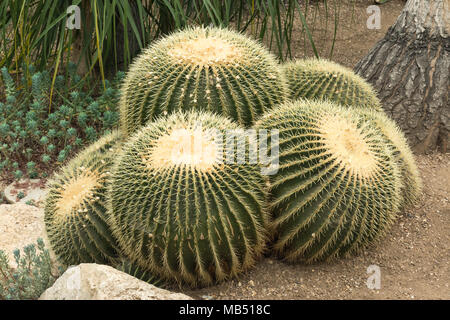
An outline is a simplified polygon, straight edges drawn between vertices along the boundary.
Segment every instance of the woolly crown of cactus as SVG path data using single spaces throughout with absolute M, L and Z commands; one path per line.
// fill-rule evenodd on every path
M 287 63 L 282 66 L 283 72 L 286 78 L 290 92 L 290 97 L 292 100 L 301 99 L 313 99 L 330 100 L 345 106 L 356 107 L 366 109 L 382 110 L 381 103 L 377 97 L 376 93 L 370 84 L 350 69 L 331 61 L 324 59 L 313 59 L 299 60 Z
M 122 142 L 122 136 L 117 130 L 103 137 L 80 153 L 58 172 L 48 183 L 48 194 L 45 205 L 44 214 L 45 225 L 50 242 L 55 253 L 60 261 L 68 265 L 83 263 L 108 263 L 118 258 L 117 244 L 107 223 L 106 200 L 106 192 L 110 177 L 110 172 L 113 160 L 119 149 Z
M 210 27 L 206 28 L 190 28 L 177 32 L 154 43 L 133 62 L 123 84 L 120 105 L 121 128 L 125 134 L 129 135 L 150 120 L 174 111 L 194 109 L 208 111 L 226 116 L 246 126 L 251 125 L 257 117 L 269 108 L 282 102 L 287 98 L 287 86 L 275 59 L 263 46 L 241 34 L 224 29 Z
M 292 262 L 311 262 L 330 259 L 361 250 L 384 234 L 396 217 L 401 199 L 402 182 L 400 172 L 391 148 L 386 146 L 383 134 L 373 123 L 365 122 L 358 109 L 349 109 L 328 101 L 311 101 L 301 100 L 294 103 L 288 103 L 268 113 L 257 123 L 256 128 L 279 129 L 279 170 L 277 174 L 270 177 L 273 223 L 276 239 L 274 247 L 281 257 Z
M 237 130 L 238 126 L 226 118 L 206 113 L 190 111 L 186 113 L 178 112 L 149 124 L 130 138 L 116 162 L 110 190 L 110 223 L 124 253 L 144 270 L 148 270 L 162 278 L 193 286 L 203 286 L 233 277 L 250 268 L 262 253 L 265 245 L 267 220 L 265 185 L 266 181 L 261 175 L 257 164 L 226 163 L 224 159 L 226 153 L 221 135 L 225 136 L 227 130 Z M 246 146 L 245 138 L 236 144 L 235 148 Z

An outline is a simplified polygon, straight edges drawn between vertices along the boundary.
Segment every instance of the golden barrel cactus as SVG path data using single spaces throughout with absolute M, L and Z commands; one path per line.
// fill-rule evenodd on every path
M 330 100 L 345 106 L 372 110 L 373 109 L 380 111 L 382 110 L 381 103 L 371 85 L 350 69 L 340 65 L 334 62 L 323 59 L 308 59 L 285 63 L 282 67 L 282 69 L 287 81 L 290 92 L 290 100 L 303 99 L 311 99 Z
M 176 111 L 193 109 L 213 112 L 235 120 L 247 127 L 267 109 L 284 101 L 287 96 L 287 86 L 275 59 L 270 53 L 257 42 L 228 29 L 212 28 L 192 28 L 177 32 L 154 43 L 133 62 L 123 84 L 120 105 L 121 128 L 127 136 L 148 122 L 162 115 Z
M 395 219 L 401 202 L 402 179 L 400 170 L 393 152 L 386 144 L 381 130 L 371 122 L 366 122 L 358 110 L 346 108 L 328 101 L 311 101 L 301 100 L 294 103 L 288 103 L 266 114 L 257 124 L 257 128 L 279 129 L 279 170 L 277 174 L 270 176 L 270 189 L 275 239 L 274 248 L 282 258 L 292 262 L 311 262 L 330 259 L 360 250 L 372 243 L 386 232 Z
M 227 130 L 236 130 L 238 126 L 224 117 L 201 112 L 191 111 L 186 113 L 178 112 L 150 123 L 130 138 L 116 162 L 110 189 L 110 225 L 125 255 L 143 269 L 163 278 L 192 286 L 207 285 L 234 277 L 253 266 L 265 247 L 268 216 L 266 205 L 265 181 L 257 164 L 227 162 L 225 144 L 220 137 L 224 137 Z M 245 147 L 245 139 L 233 147 Z
M 46 229 L 52 248 L 60 261 L 67 265 L 75 265 L 81 263 L 96 263 L 107 264 L 118 258 L 117 244 L 107 223 L 107 212 L 106 208 L 107 190 L 111 175 L 111 167 L 114 159 L 119 151 L 123 136 L 117 131 L 113 131 L 81 152 L 57 173 L 53 177 L 48 183 L 48 195 L 45 202 L 44 217 Z

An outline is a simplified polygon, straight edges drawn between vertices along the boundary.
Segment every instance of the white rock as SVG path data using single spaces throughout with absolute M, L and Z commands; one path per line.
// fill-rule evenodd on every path
M 45 199 L 47 195 L 48 191 L 45 187 L 44 180 L 38 179 L 20 179 L 22 180 L 13 182 L 5 188 L 4 192 L 5 200 L 12 204 L 17 203 L 25 204 L 29 201 L 34 201 L 34 204 L 40 207 L 43 206 Z M 22 199 L 18 199 L 17 195 L 22 192 L 24 196 Z
M 14 259 L 13 252 L 16 248 L 22 250 L 26 245 L 35 244 L 38 238 L 42 238 L 48 250 L 50 248 L 47 236 L 45 231 L 44 216 L 43 209 L 19 203 L 17 204 L 6 204 L 0 205 L 0 250 L 5 251 L 9 258 L 10 264 L 14 268 L 16 265 Z
M 175 293 L 162 289 L 156 287 L 113 268 L 109 266 L 96 264 L 79 264 L 81 265 L 71 267 L 55 282 L 53 286 L 45 291 L 38 300 L 191 300 L 192 298 L 180 293 Z

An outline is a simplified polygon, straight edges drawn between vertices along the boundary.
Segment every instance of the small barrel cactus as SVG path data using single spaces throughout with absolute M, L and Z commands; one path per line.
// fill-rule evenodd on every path
M 331 259 L 358 251 L 378 239 L 395 219 L 401 198 L 401 178 L 399 169 L 391 149 L 387 147 L 382 133 L 374 124 L 366 124 L 357 109 L 350 109 L 328 101 L 312 101 L 300 100 L 279 107 L 266 115 L 257 123 L 256 128 L 279 129 L 279 144 L 273 145 L 279 148 L 279 170 L 277 174 L 270 176 L 270 188 L 272 200 L 273 227 L 275 235 L 274 249 L 286 260 L 292 262 L 311 262 Z
M 393 150 L 400 168 L 403 181 L 403 199 L 401 205 L 401 209 L 407 208 L 417 203 L 422 191 L 422 181 L 417 167 L 415 161 L 414 156 L 409 146 L 406 138 L 401 129 L 397 126 L 395 122 L 383 113 L 372 111 L 364 111 L 363 114 L 366 117 L 367 121 L 374 121 L 376 126 L 380 129 L 387 139 L 387 143 Z
M 145 270 L 149 270 L 165 279 L 192 286 L 203 286 L 233 277 L 253 266 L 265 247 L 267 218 L 265 186 L 267 182 L 261 174 L 258 164 L 239 164 L 223 160 L 226 154 L 222 137 L 230 130 L 237 130 L 238 126 L 224 117 L 190 110 L 186 112 L 177 112 L 166 118 L 159 119 L 142 128 L 126 143 L 115 165 L 109 193 L 110 225 L 125 255 Z M 245 147 L 246 139 L 239 139 L 236 148 Z
M 376 93 L 369 83 L 349 69 L 336 63 L 323 59 L 307 59 L 287 63 L 282 66 L 282 69 L 287 81 L 290 92 L 290 100 L 302 99 L 311 99 L 330 100 L 345 106 L 357 107 L 365 109 L 369 109 L 382 110 L 381 103 L 377 97 Z
M 48 183 L 48 194 L 45 205 L 45 225 L 50 242 L 55 253 L 61 262 L 68 265 L 93 262 L 105 264 L 117 258 L 117 244 L 107 223 L 106 200 L 106 192 L 110 177 L 110 172 L 113 160 L 117 153 L 122 140 L 119 131 L 114 131 L 85 149 L 57 173 Z
M 195 28 L 178 32 L 156 42 L 143 52 L 132 64 L 123 84 L 120 105 L 120 121 L 123 132 L 128 135 L 143 125 L 148 121 L 177 110 L 198 109 L 224 115 L 246 126 L 252 124 L 256 118 L 269 108 L 284 101 L 287 97 L 287 86 L 274 57 L 258 43 L 236 32 L 218 28 Z

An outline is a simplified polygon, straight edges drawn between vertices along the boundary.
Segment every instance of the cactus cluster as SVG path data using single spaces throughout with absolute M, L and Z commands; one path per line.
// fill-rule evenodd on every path
M 257 123 L 257 127 L 269 129 L 279 128 L 280 169 L 277 174 L 271 177 L 271 189 L 273 220 L 276 237 L 274 248 L 284 259 L 294 262 L 311 262 L 330 259 L 360 250 L 383 234 L 394 220 L 401 200 L 402 179 L 392 150 L 384 144 L 384 138 L 380 131 L 374 124 L 365 122 L 358 112 L 327 101 L 299 101 L 279 107 L 267 114 Z
M 30 244 L 24 247 L 22 251 L 16 248 L 13 252 L 15 263 L 11 263 L 6 252 L 0 249 L 0 300 L 37 300 L 45 290 L 52 286 L 59 276 L 63 273 L 64 269 L 54 263 L 51 258 L 49 250 L 46 247 L 42 238 L 38 238 L 36 244 Z
M 266 182 L 260 173 L 258 165 L 225 163 L 225 145 L 218 137 L 226 135 L 224 131 L 238 129 L 237 125 L 223 117 L 211 114 L 194 112 L 182 113 L 177 112 L 166 118 L 162 118 L 145 126 L 125 144 L 115 166 L 109 193 L 110 222 L 113 232 L 125 254 L 141 266 L 165 278 L 192 285 L 206 285 L 235 276 L 251 267 L 263 251 L 265 244 L 267 218 L 264 187 Z M 236 143 L 235 148 L 243 148 Z
M 291 100 L 302 99 L 313 99 L 330 100 L 345 106 L 365 109 L 382 111 L 381 104 L 375 92 L 369 83 L 349 69 L 336 63 L 323 59 L 307 59 L 287 63 L 283 65 L 282 69 L 289 87 Z
M 156 42 L 143 52 L 132 64 L 123 84 L 120 105 L 121 128 L 127 136 L 143 125 L 161 115 L 172 113 L 173 111 L 194 109 L 212 112 L 226 116 L 245 126 L 251 125 L 257 117 L 270 107 L 283 102 L 287 96 L 287 92 L 284 79 L 274 57 L 258 43 L 238 33 L 218 28 L 197 28 L 175 33 Z
M 48 194 L 45 206 L 45 226 L 51 244 L 60 261 L 68 265 L 93 262 L 98 263 L 109 263 L 118 257 L 117 244 L 107 223 L 106 192 L 110 177 L 112 163 L 120 147 L 122 136 L 117 130 L 103 137 L 95 143 L 84 150 L 57 173 L 48 183 Z
M 175 33 L 154 43 L 134 62 L 123 84 L 120 105 L 121 133 L 115 132 L 103 138 L 81 153 L 58 173 L 49 184 L 49 194 L 45 209 L 45 223 L 54 252 L 67 264 L 86 262 L 106 263 L 150 283 L 163 286 L 174 282 L 194 287 L 208 285 L 235 277 L 253 266 L 271 239 L 273 249 L 282 258 L 291 262 L 312 262 L 332 259 L 360 251 L 380 238 L 394 221 L 399 211 L 415 202 L 420 194 L 421 182 L 412 154 L 403 135 L 391 120 L 382 114 L 380 104 L 372 88 L 349 70 L 324 60 L 298 61 L 281 66 L 257 43 L 239 34 L 216 28 L 195 28 Z M 251 161 L 251 150 L 258 152 L 268 147 L 271 155 L 278 154 L 278 170 L 264 176 L 263 160 Z M 269 141 L 257 141 L 242 131 L 250 125 L 269 134 Z M 239 154 L 245 158 L 244 162 L 234 157 Z M 289 90 L 292 101 L 287 102 Z

